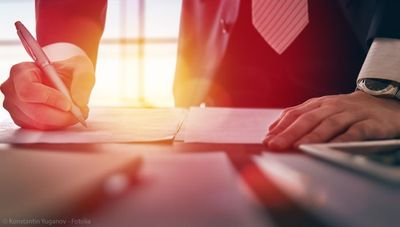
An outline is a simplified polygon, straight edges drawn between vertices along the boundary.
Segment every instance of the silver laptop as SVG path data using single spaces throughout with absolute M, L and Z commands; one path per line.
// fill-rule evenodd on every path
M 376 178 L 400 185 L 400 140 L 385 140 L 383 141 L 353 142 L 345 143 L 309 144 L 301 145 L 300 149 L 307 153 L 326 160 L 346 167 L 368 175 Z

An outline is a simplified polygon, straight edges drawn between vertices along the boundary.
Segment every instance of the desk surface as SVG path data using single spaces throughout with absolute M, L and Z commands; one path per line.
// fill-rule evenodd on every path
M 174 178 L 174 173 L 180 175 L 180 171 L 170 171 L 170 165 L 167 160 L 171 156 L 179 156 L 217 154 L 225 153 L 238 181 L 242 182 L 244 186 L 240 194 L 234 194 L 233 189 L 231 195 L 235 195 L 245 201 L 251 217 L 241 218 L 234 216 L 243 206 L 237 209 L 232 208 L 233 201 L 227 201 L 226 209 L 215 199 L 215 204 L 205 202 L 210 208 L 196 206 L 203 203 L 197 198 L 203 196 L 200 188 L 187 193 L 196 193 L 193 197 L 177 193 L 165 195 L 170 199 L 164 203 L 177 203 L 163 207 L 159 207 L 161 203 L 157 202 L 158 208 L 153 210 L 149 208 L 154 201 L 140 199 L 155 195 L 149 191 L 157 190 L 140 181 L 119 198 L 104 201 L 94 209 L 81 215 L 88 218 L 99 227 L 105 224 L 117 223 L 121 226 L 131 226 L 147 222 L 141 218 L 135 217 L 135 209 L 141 211 L 141 217 L 164 220 L 175 225 L 188 226 L 222 226 L 226 225 L 235 226 L 242 226 L 247 221 L 253 225 L 272 226 L 390 226 L 395 224 L 400 206 L 400 188 L 395 188 L 375 181 L 359 174 L 326 163 L 296 151 L 281 153 L 270 153 L 278 160 L 298 172 L 305 174 L 313 186 L 311 196 L 316 195 L 316 201 L 300 201 L 295 199 L 273 179 L 261 171 L 255 164 L 252 158 L 254 154 L 259 154 L 266 149 L 261 145 L 196 144 L 176 143 L 138 144 L 86 144 L 74 145 L 52 144 L 20 145 L 16 147 L 45 150 L 62 150 L 72 152 L 131 152 L 143 155 L 145 159 L 144 166 L 147 172 L 155 171 L 161 175 L 168 173 L 170 179 Z M 197 171 L 213 169 L 204 164 L 196 166 Z M 190 180 L 185 185 L 194 185 L 199 182 Z M 148 208 L 134 206 L 140 203 Z M 202 184 L 207 184 L 207 179 L 202 179 Z M 184 198 L 186 203 L 178 202 Z M 241 222 L 232 223 L 233 219 Z M 225 209 L 224 213 L 216 212 Z M 182 213 L 186 218 L 178 216 Z M 190 171 L 185 176 L 190 177 Z M 176 210 L 171 214 L 170 209 Z M 189 171 L 183 168 L 182 172 Z

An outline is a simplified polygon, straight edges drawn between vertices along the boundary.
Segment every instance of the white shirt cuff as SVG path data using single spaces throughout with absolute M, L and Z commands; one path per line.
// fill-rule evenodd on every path
M 359 75 L 358 80 L 369 78 L 378 79 L 383 79 L 395 81 L 400 83 L 400 39 L 382 38 L 376 38 L 373 42 L 363 65 Z
M 43 48 L 44 51 L 49 58 L 50 62 L 62 61 L 75 56 L 86 56 L 87 58 L 87 55 L 84 50 L 83 50 L 79 47 L 71 43 L 62 42 L 58 42 L 58 43 L 51 44 L 44 47 Z

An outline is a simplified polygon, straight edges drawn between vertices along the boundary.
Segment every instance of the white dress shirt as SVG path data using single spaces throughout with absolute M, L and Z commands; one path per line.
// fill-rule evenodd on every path
M 376 38 L 372 44 L 362 67 L 359 74 L 358 80 L 369 78 L 382 79 L 390 80 L 395 81 L 400 83 L 400 39 L 380 38 Z

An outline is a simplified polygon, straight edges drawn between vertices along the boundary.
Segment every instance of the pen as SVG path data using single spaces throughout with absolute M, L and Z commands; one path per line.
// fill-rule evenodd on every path
M 78 107 L 74 103 L 68 89 L 63 82 L 55 69 L 51 64 L 49 59 L 35 39 L 23 24 L 19 20 L 15 24 L 17 31 L 17 33 L 24 47 L 28 53 L 32 58 L 36 64 L 50 80 L 59 91 L 71 102 L 71 112 L 84 127 L 88 127 L 82 113 Z

